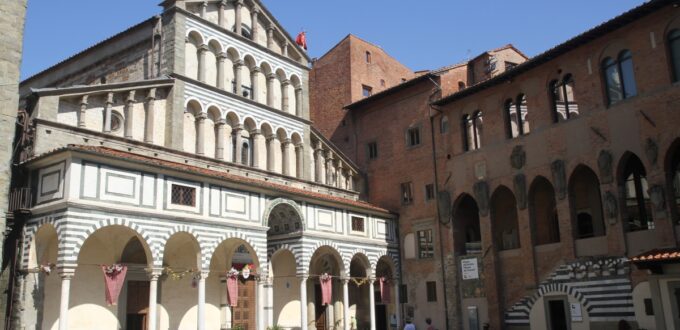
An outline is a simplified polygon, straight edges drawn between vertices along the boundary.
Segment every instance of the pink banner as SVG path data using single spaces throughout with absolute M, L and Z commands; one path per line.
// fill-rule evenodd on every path
M 322 305 L 330 305 L 332 301 L 332 277 L 329 275 L 325 274 L 321 276 L 320 277 L 320 281 L 322 293 Z
M 238 277 L 236 276 L 228 276 L 227 279 L 227 288 L 229 301 L 229 305 L 233 307 L 237 306 L 238 298 Z
M 389 281 L 384 277 L 379 278 L 381 296 L 381 302 L 386 303 L 390 303 L 391 301 L 391 289 Z
M 109 306 L 112 305 L 116 305 L 118 300 L 119 295 L 124 283 L 127 270 L 127 266 L 114 264 L 115 265 L 109 266 L 102 265 L 102 270 L 104 274 L 105 280 L 105 294 L 106 302 Z

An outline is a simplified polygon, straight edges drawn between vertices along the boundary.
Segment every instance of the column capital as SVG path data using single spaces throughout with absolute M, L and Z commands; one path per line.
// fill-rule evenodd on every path
M 218 61 L 224 62 L 222 61 L 224 61 L 228 58 L 228 54 L 225 52 L 220 52 L 217 56 Z
M 282 139 L 281 142 L 282 146 L 286 147 L 290 145 L 292 141 L 290 140 L 292 139 L 286 138 L 284 139 Z
M 200 280 L 204 280 L 208 278 L 209 276 L 210 271 L 208 270 L 200 270 L 194 274 L 195 279 Z
M 150 88 L 146 96 L 146 99 L 147 101 L 152 99 L 155 100 L 157 98 L 156 93 L 157 93 L 157 89 L 155 88 Z
M 88 105 L 88 100 L 89 96 L 87 95 L 83 95 L 81 99 L 80 104 L 81 106 L 86 105 L 84 106 Z
M 114 103 L 114 94 L 113 92 L 109 92 L 107 95 L 107 99 L 106 103 L 109 105 Z
M 262 135 L 262 133 L 260 129 L 252 129 L 254 130 L 250 130 L 249 133 L 251 136 L 251 137 L 255 138 L 257 136 Z
M 295 143 L 294 145 L 296 149 L 304 149 L 304 142 L 297 142 L 299 143 Z
M 227 6 L 229 1 L 227 0 L 220 0 L 222 1 L 218 1 L 218 6 L 221 7 L 225 7 Z
M 328 162 L 332 162 L 334 159 L 334 153 L 333 155 L 332 151 L 328 150 L 327 152 L 326 159 L 327 164 Z
M 267 79 L 272 80 L 276 79 L 279 77 L 274 73 L 270 73 L 266 75 Z
M 147 273 L 150 279 L 155 280 L 156 280 L 161 276 L 163 272 L 163 268 L 158 268 L 153 267 L 149 268 L 146 268 Z
M 258 66 L 254 66 L 251 70 L 252 73 L 261 73 L 262 71 L 262 69 Z
M 273 24 L 269 24 L 266 28 L 266 29 L 268 33 L 272 33 L 273 35 L 273 33 L 276 29 L 276 28 Z
M 254 16 L 256 16 L 261 13 L 261 11 L 259 7 L 258 6 L 254 6 L 251 10 L 251 14 Z
M 244 5 L 244 0 L 233 0 L 234 4 L 236 5 L 240 5 L 240 6 Z
M 286 79 L 282 81 L 281 84 L 283 87 L 287 87 L 290 86 L 291 83 L 290 80 Z
M 241 67 L 241 66 L 245 65 L 245 62 L 243 60 L 239 59 L 238 59 L 234 61 L 233 60 L 233 64 L 235 68 L 240 69 Z
M 131 103 L 129 102 L 134 102 L 135 100 L 136 91 L 134 90 L 133 90 L 128 93 L 128 97 L 126 101 L 126 102 Z
M 198 121 L 202 121 L 208 118 L 207 113 L 203 112 L 199 113 L 196 117 L 197 122 Z
M 296 86 L 294 90 L 295 90 L 295 92 L 299 93 L 303 92 L 303 88 L 300 86 Z
M 201 45 L 200 45 L 198 49 L 200 53 L 201 52 L 205 52 L 209 51 L 209 46 L 207 44 L 203 44 Z
M 201 4 L 202 6 L 207 8 L 208 6 L 208 1 L 205 1 Z
M 217 126 L 223 126 L 227 124 L 227 123 L 226 119 L 222 118 L 221 118 L 219 119 L 215 122 L 216 127 Z
M 238 133 L 244 129 L 243 125 L 239 124 L 237 125 L 236 125 L 232 128 L 232 132 L 234 133 Z
M 76 271 L 77 265 L 73 264 L 66 264 L 62 265 L 57 265 L 58 274 L 59 274 L 62 279 L 72 279 L 74 276 Z
M 299 278 L 301 282 L 304 282 L 308 280 L 309 279 L 309 275 L 307 274 L 300 274 L 302 275 L 298 275 L 298 279 Z
M 265 137 L 267 141 L 268 142 L 273 140 L 277 140 L 278 138 L 276 134 L 269 134 L 265 136 Z

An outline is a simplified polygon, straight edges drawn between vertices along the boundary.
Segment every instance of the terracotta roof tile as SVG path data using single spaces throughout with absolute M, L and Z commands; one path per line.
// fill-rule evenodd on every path
M 655 249 L 641 254 L 630 259 L 635 263 L 649 262 L 662 261 L 680 261 L 680 248 L 669 248 L 667 249 Z

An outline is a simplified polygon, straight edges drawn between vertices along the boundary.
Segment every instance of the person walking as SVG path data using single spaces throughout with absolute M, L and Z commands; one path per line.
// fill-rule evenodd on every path
M 416 328 L 414 324 L 412 323 L 411 319 L 406 319 L 406 323 L 404 327 L 404 330 L 416 330 Z
M 434 326 L 433 327 L 431 318 L 426 318 L 427 330 L 436 330 Z

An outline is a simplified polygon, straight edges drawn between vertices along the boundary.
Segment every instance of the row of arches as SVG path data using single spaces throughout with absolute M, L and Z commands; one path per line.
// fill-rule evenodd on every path
M 206 39 L 197 30 L 191 30 L 187 33 L 185 48 L 185 73 L 189 78 L 197 80 L 218 88 L 255 101 L 293 115 L 302 116 L 302 98 L 303 88 L 301 78 L 295 74 L 289 74 L 265 61 L 257 61 L 251 54 L 242 54 L 232 46 L 226 46 L 216 39 Z
M 630 232 L 655 229 L 655 214 L 667 211 L 655 209 L 652 199 L 657 190 L 648 180 L 648 172 L 640 158 L 632 152 L 625 152 L 616 168 L 617 195 L 614 199 L 601 193 L 599 176 L 589 167 L 582 164 L 575 167 L 567 180 L 566 195 L 569 204 L 573 239 L 586 239 L 608 235 L 604 219 L 617 214 L 613 209 L 617 209 L 625 231 Z M 557 208 L 558 195 L 554 186 L 549 179 L 538 175 L 530 184 L 527 197 L 527 206 L 529 210 L 531 240 L 535 246 L 561 242 L 560 221 Z M 520 248 L 520 229 L 518 219 L 518 197 L 513 189 L 501 185 L 491 193 L 488 204 L 494 245 L 500 250 L 508 250 Z M 469 194 L 463 194 L 455 202 L 453 215 L 455 248 L 462 253 L 477 252 L 482 237 L 480 223 L 480 207 L 476 198 Z M 670 212 L 675 224 L 679 223 L 680 205 L 680 141 L 676 141 L 666 160 L 666 180 L 663 195 L 667 195 L 670 202 Z M 656 198 L 665 200 L 664 196 Z
M 192 99 L 187 102 L 184 118 L 184 138 L 183 147 L 184 151 L 231 162 L 294 177 L 303 178 L 303 163 L 304 141 L 298 132 L 288 133 L 284 127 L 275 127 L 265 121 L 259 125 L 250 117 L 241 120 L 235 112 L 225 113 L 216 106 L 209 106 L 204 110 L 202 104 L 196 100 Z

